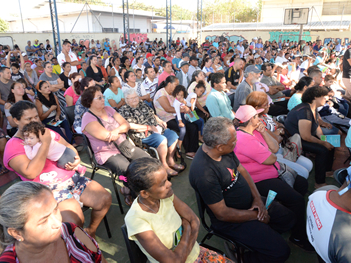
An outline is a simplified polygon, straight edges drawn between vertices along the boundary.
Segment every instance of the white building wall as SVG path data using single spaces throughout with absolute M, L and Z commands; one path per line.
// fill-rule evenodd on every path
M 114 27 L 117 28 L 119 33 L 123 32 L 123 18 L 122 14 L 114 14 L 114 17 L 112 21 L 112 13 L 104 13 L 94 12 L 94 16 L 90 13 L 88 13 L 88 20 L 86 12 L 83 12 L 79 18 L 72 32 L 77 33 L 101 33 L 102 29 L 100 25 L 95 16 L 98 18 L 101 24 L 105 28 L 113 28 L 113 20 L 114 22 Z M 29 19 L 24 19 L 24 26 L 25 32 L 37 32 L 39 33 L 53 30 L 52 29 L 51 18 L 47 16 L 45 17 Z M 133 21 L 133 14 L 131 13 L 129 14 L 130 20 L 129 25 L 131 29 L 135 28 L 140 30 L 139 33 L 152 33 L 152 27 L 151 18 L 144 16 L 135 15 Z M 60 33 L 70 33 L 73 26 L 77 19 L 79 14 L 75 14 L 73 15 L 67 15 L 59 16 L 59 25 Z M 17 20 L 12 22 L 9 22 L 10 32 L 22 32 L 22 25 L 21 20 Z
M 310 8 L 314 7 L 313 14 L 310 10 L 309 18 L 309 22 L 314 21 L 312 22 L 320 21 L 319 18 L 323 21 L 341 21 L 341 15 L 322 15 L 323 5 L 323 0 L 308 0 L 310 1 L 302 0 L 263 0 L 262 5 L 261 22 L 276 23 L 283 23 L 284 14 L 284 10 L 288 8 Z M 351 20 L 351 15 L 347 15 L 345 14 L 342 19 L 345 20 Z M 311 21 L 311 14 L 313 19 Z M 332 0 L 328 0 L 329 3 Z
M 52 31 L 52 25 L 50 17 L 44 17 L 40 18 L 34 18 L 29 20 L 27 19 L 23 20 L 25 32 L 39 32 Z M 72 32 L 92 32 L 93 29 L 92 18 L 91 14 L 88 14 L 88 20 L 86 13 L 82 13 L 75 26 Z M 59 28 L 61 33 L 69 33 L 72 29 L 72 28 L 78 17 L 78 13 L 77 15 L 73 15 L 59 16 Z M 9 22 L 10 27 L 10 31 L 15 32 L 22 32 L 22 25 L 21 20 L 17 20 L 13 22 Z

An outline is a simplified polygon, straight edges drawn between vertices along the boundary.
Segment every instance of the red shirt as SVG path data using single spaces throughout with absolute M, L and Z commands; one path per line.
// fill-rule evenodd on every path
M 101 70 L 104 78 L 107 78 L 108 76 L 107 72 L 105 68 L 106 67 L 100 66 L 99 67 Z

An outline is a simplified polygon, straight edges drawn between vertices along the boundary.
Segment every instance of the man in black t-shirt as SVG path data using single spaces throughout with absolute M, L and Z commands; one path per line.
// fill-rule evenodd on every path
M 284 262 L 288 259 L 290 252 L 289 247 L 279 233 L 287 231 L 295 224 L 294 214 L 290 210 L 275 202 L 274 201 L 270 207 L 268 212 L 265 207 L 263 201 L 250 175 L 240 163 L 233 151 L 236 144 L 236 132 L 231 120 L 223 117 L 214 117 L 209 119 L 204 127 L 203 134 L 204 143 L 197 152 L 191 164 L 189 176 L 190 183 L 196 192 L 201 196 L 206 206 L 206 210 L 210 216 L 213 229 L 233 240 L 241 242 L 251 248 L 253 252 L 245 253 L 247 262 Z
M 346 96 L 351 99 L 351 48 L 348 48 L 344 54 L 343 61 L 343 74 L 342 79 L 344 84 L 346 88 Z
M 232 67 L 228 68 L 225 72 L 225 76 L 227 84 L 227 88 L 231 90 L 231 92 L 235 91 L 237 87 L 239 84 L 240 78 L 242 74 L 241 71 L 243 67 L 244 63 L 242 59 L 240 58 L 236 58 Z

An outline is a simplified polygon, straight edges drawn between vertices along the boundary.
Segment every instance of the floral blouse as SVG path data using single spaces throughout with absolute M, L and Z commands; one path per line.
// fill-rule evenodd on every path
M 88 111 L 88 108 L 85 108 L 81 103 L 81 98 L 80 96 L 75 105 L 74 114 L 75 117 L 73 125 L 74 129 L 82 127 L 81 126 L 83 114 Z
M 124 118 L 125 118 L 128 123 L 130 123 L 142 125 L 157 126 L 158 124 L 154 113 L 152 109 L 142 101 L 140 101 L 136 108 L 134 108 L 128 105 L 127 104 L 122 106 L 119 110 L 120 115 Z M 134 130 L 129 130 L 129 134 L 132 138 L 133 136 L 133 141 L 137 140 L 140 144 L 142 139 L 146 138 L 152 134 L 153 133 L 152 131 L 144 132 L 137 132 Z
M 165 96 L 166 96 L 171 106 L 173 103 L 175 98 L 172 95 L 168 94 L 166 90 L 163 88 L 159 90 L 155 93 L 154 100 L 153 100 L 156 113 L 159 118 L 165 122 L 167 122 L 173 119 L 175 119 L 175 115 L 172 113 L 166 112 L 161 105 L 158 100 L 160 97 Z

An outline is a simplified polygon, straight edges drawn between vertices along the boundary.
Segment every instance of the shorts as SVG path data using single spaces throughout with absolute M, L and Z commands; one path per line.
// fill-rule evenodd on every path
M 166 139 L 167 139 L 167 147 L 169 147 L 174 144 L 175 141 L 177 141 L 178 137 L 177 133 L 169 129 L 166 129 L 163 135 L 155 133 L 151 134 L 149 137 L 142 139 L 142 141 L 145 145 L 146 144 L 151 147 L 158 148 L 159 145 Z
M 87 178 L 84 176 L 80 176 L 80 174 L 76 172 L 72 177 L 65 181 L 60 183 L 50 185 L 50 187 L 57 202 L 59 203 L 68 199 L 73 198 L 77 198 L 74 196 L 80 197 L 83 192 L 91 181 L 91 179 Z

